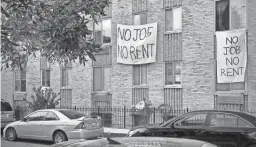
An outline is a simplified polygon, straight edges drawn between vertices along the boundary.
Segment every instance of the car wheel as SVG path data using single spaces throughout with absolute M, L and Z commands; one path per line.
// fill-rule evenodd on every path
M 8 128 L 6 132 L 6 136 L 7 140 L 11 141 L 15 141 L 17 139 L 17 135 L 15 129 L 13 128 Z
M 54 133 L 53 140 L 56 145 L 56 143 L 60 143 L 68 140 L 67 139 L 67 138 L 64 132 L 60 131 L 58 131 Z

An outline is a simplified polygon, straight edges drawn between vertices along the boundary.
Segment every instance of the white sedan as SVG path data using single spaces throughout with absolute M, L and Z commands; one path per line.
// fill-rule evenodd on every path
M 61 109 L 45 109 L 43 110 L 38 110 L 28 115 L 24 118 L 22 120 L 11 123 L 7 125 L 4 129 L 3 134 L 5 138 L 10 141 L 14 141 L 18 138 L 26 138 L 40 140 L 47 140 L 55 142 L 53 143 L 58 143 L 69 140 L 80 139 L 87 139 L 96 138 L 102 136 L 103 130 L 101 123 L 101 119 L 88 117 L 81 113 L 73 110 Z

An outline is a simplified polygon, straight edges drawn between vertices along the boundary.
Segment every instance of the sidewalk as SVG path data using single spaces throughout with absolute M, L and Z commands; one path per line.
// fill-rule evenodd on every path
M 112 128 L 104 127 L 104 136 L 115 137 L 119 137 L 126 136 L 128 134 L 129 130 L 130 129 L 124 129 Z

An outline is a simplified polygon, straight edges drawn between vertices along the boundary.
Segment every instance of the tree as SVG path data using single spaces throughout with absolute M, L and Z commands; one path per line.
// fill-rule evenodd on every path
M 24 99 L 27 103 L 31 109 L 32 111 L 36 111 L 36 110 L 48 108 L 49 109 L 53 109 L 59 104 L 60 96 L 59 98 L 60 93 L 55 93 L 52 88 L 47 89 L 46 87 L 45 89 L 41 86 L 37 88 L 35 87 L 33 87 L 33 94 L 31 96 L 31 101 Z
M 93 53 L 101 50 L 101 46 L 93 43 L 95 42 L 87 36 L 92 36 L 92 30 L 89 30 L 87 26 L 88 22 L 92 20 L 97 23 L 96 18 L 100 15 L 104 15 L 104 8 L 110 4 L 110 0 L 50 0 L 52 1 L 44 0 L 2 0 L 1 11 L 2 16 L 1 21 L 1 52 L 2 64 L 1 69 L 5 68 L 9 68 L 13 69 L 19 67 L 21 71 L 25 67 L 30 55 L 36 56 L 35 52 L 40 51 L 42 56 L 46 58 L 51 64 L 56 62 L 61 64 L 79 60 L 80 64 L 84 64 L 90 58 L 95 60 Z

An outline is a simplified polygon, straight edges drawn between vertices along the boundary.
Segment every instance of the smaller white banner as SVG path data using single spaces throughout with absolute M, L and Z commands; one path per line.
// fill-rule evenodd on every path
M 217 82 L 220 83 L 227 83 L 244 82 L 245 76 L 246 66 L 247 60 L 246 39 L 246 31 L 244 30 L 235 30 L 231 31 L 228 31 L 216 32 L 217 46 Z
M 157 23 L 150 23 L 152 24 L 138 25 L 125 25 L 117 24 L 117 63 L 128 64 L 144 64 L 156 62 L 156 52 L 157 32 Z

